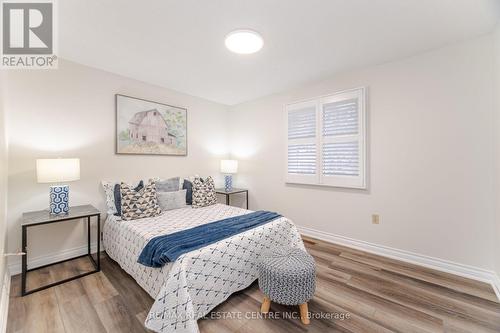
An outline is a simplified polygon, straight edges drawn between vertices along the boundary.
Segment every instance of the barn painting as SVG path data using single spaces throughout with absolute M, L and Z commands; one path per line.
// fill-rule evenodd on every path
M 140 154 L 163 155 L 187 155 L 187 110 L 183 108 L 122 95 L 116 95 L 116 133 L 117 139 L 116 152 L 119 154 Z

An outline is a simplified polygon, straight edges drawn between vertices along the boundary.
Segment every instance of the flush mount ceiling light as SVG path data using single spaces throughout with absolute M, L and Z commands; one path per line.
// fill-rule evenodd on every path
M 242 54 L 251 54 L 257 52 L 262 48 L 264 43 L 262 38 L 260 34 L 254 31 L 250 30 L 245 30 L 241 29 L 233 31 L 226 36 L 225 40 L 225 44 L 227 48 L 231 51 L 235 53 Z

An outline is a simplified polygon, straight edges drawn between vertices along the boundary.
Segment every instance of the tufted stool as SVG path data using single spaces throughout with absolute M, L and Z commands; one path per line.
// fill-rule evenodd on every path
M 269 311 L 271 301 L 281 304 L 288 305 L 299 305 L 302 324 L 309 324 L 308 307 L 307 303 L 313 296 L 315 289 L 315 265 L 313 257 L 299 248 L 280 247 L 262 255 L 259 265 L 259 287 L 265 295 L 261 309 L 261 312 L 266 313 Z

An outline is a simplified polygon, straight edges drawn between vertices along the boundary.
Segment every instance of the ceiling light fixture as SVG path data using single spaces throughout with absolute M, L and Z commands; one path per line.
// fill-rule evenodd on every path
M 245 29 L 246 30 L 241 29 L 230 32 L 225 39 L 225 44 L 227 48 L 231 51 L 235 53 L 242 54 L 251 54 L 259 51 L 263 46 L 264 42 L 262 36 L 258 33 L 254 31 Z

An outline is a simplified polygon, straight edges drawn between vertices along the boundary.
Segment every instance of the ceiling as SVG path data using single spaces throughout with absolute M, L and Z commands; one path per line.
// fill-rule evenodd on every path
M 493 29 L 500 16 L 500 0 L 247 0 L 146 0 L 59 0 L 59 52 L 61 57 L 87 65 L 225 104 L 232 105 L 281 91 L 352 68 L 387 62 L 489 32 Z M 224 35 L 237 28 L 248 28 L 261 32 L 265 44 L 260 52 L 250 55 L 240 55 L 229 52 L 224 45 Z

